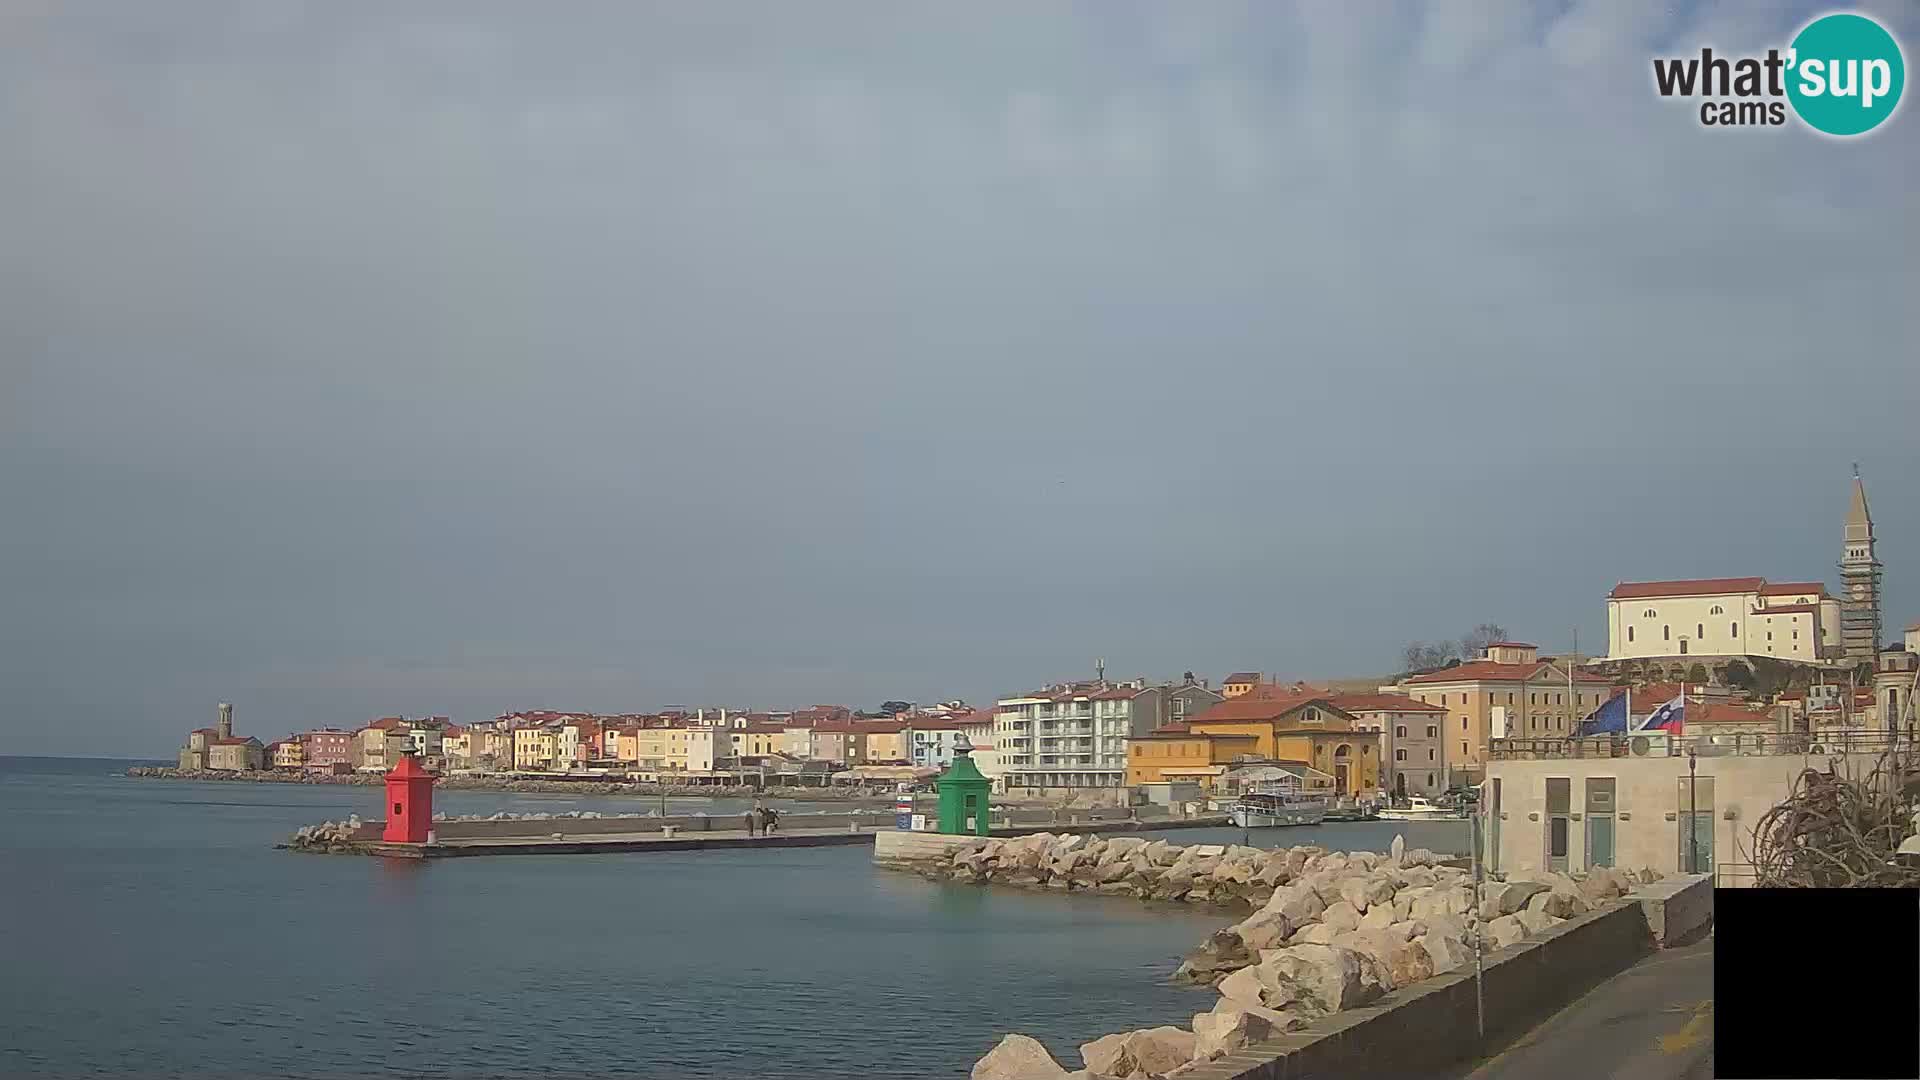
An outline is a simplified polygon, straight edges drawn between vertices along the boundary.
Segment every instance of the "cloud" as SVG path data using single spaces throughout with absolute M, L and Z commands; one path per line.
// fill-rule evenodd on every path
M 1577 622 L 1596 637 L 1600 595 L 1618 578 L 1723 573 L 1813 576 L 1831 564 L 1849 460 L 1891 490 L 1920 463 L 1911 428 L 1916 155 L 1904 127 L 1842 145 L 1793 130 L 1712 132 L 1648 87 L 1652 53 L 1781 41 L 1813 11 L 1801 5 L 1588 3 L 1461 5 L 576 5 L 556 20 L 507 4 L 353 10 L 286 4 L 187 3 L 136 9 L 12 6 L 0 51 L 0 494 L 14 527 L 0 532 L 5 745 L 84 750 L 121 739 L 153 753 L 250 672 L 302 672 L 258 681 L 248 712 L 281 727 L 395 710 L 497 712 L 518 681 L 582 707 L 637 708 L 665 701 L 981 696 L 1078 671 L 1094 654 L 1152 674 L 1253 665 L 1318 676 L 1379 670 L 1403 643 L 1493 616 L 1537 641 Z M 1902 576 L 1920 520 L 1882 498 L 1894 607 L 1916 603 Z M 1911 42 L 1912 7 L 1882 5 Z

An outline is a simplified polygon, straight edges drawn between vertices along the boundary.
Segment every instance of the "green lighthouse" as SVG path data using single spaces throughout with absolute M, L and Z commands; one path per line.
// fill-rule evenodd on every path
M 938 796 L 938 832 L 945 834 L 974 834 L 985 836 L 990 833 L 988 794 L 992 783 L 977 770 L 967 748 L 955 748 L 952 766 L 936 780 Z

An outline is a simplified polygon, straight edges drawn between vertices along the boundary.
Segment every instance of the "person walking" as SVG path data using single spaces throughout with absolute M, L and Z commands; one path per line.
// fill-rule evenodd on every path
M 779 817 L 778 812 L 771 809 L 762 810 L 764 817 L 763 831 L 768 836 L 778 831 Z
M 746 830 L 750 838 L 757 835 L 757 829 L 759 822 L 759 812 L 758 807 L 748 811 L 744 816 Z

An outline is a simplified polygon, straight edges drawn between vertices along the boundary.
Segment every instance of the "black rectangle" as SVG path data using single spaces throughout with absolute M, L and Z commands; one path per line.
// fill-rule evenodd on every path
M 1723 1080 L 1796 1080 L 1803 1077 L 1843 1080 L 1910 1080 L 1920 1076 L 1920 889 L 1719 889 L 1714 896 L 1714 1075 Z

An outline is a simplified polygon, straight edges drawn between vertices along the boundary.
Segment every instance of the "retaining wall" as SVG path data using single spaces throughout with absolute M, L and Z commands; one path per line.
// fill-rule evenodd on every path
M 1714 883 L 1711 875 L 1684 875 L 1636 886 L 1634 898 L 1640 902 L 1651 936 L 1658 947 L 1683 944 L 1697 937 L 1712 925 L 1714 912 Z
M 1475 976 L 1470 966 L 1391 993 L 1375 1004 L 1321 1018 L 1307 1028 L 1195 1067 L 1182 1080 L 1329 1080 L 1357 1076 L 1425 1076 L 1482 1052 L 1476 1029 Z M 1624 969 L 1654 949 L 1645 912 L 1633 898 L 1557 925 L 1537 938 L 1487 954 L 1484 977 L 1486 1029 L 1490 1042 L 1525 1030 L 1600 982 Z

